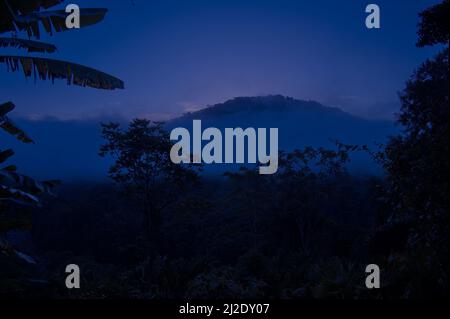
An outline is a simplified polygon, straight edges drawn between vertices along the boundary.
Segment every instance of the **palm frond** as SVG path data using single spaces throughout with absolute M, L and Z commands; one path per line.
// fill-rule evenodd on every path
M 2 185 L 0 185 L 0 202 L 3 201 L 9 201 L 17 203 L 23 205 L 38 205 L 39 201 L 37 197 L 19 189 L 17 189 L 9 187 Z
M 0 163 L 2 163 L 6 161 L 9 158 L 14 155 L 14 151 L 12 149 L 8 149 L 4 151 L 0 151 Z M 11 166 L 7 166 L 9 167 L 3 168 L 7 171 L 14 171 L 13 167 Z
M 15 107 L 13 103 L 9 102 L 4 104 L 0 104 L 0 129 L 2 129 L 20 141 L 28 144 L 30 143 L 34 143 L 32 139 L 26 135 L 26 133 L 12 122 L 6 115 L 8 113 L 14 109 Z
M 42 9 L 47 9 L 51 7 L 55 6 L 65 1 L 66 0 L 2 0 L 0 3 L 0 33 L 8 32 L 12 31 L 16 31 L 16 27 L 14 24 L 14 18 L 15 16 L 32 14 L 31 13 L 40 11 Z
M 10 112 L 15 109 L 15 105 L 11 102 L 7 102 L 7 103 L 0 104 L 0 117 L 2 117 L 6 115 Z
M 51 7 L 55 6 L 65 1 L 66 0 L 7 0 L 12 9 L 21 14 L 26 14 L 43 9 L 47 9 Z
M 49 34 L 53 34 L 53 31 L 57 32 L 61 32 L 69 30 L 66 26 L 66 19 L 68 15 L 64 10 L 51 11 L 37 12 L 26 15 L 16 17 L 15 21 L 18 31 L 26 31 L 29 37 L 33 37 L 40 38 L 40 27 L 39 29 L 40 22 L 43 26 L 45 31 Z M 107 9 L 99 8 L 101 9 L 93 8 L 87 9 L 80 9 L 80 27 L 86 27 L 102 21 L 107 13 Z
M 0 128 L 2 129 L 20 141 L 24 143 L 29 144 L 34 143 L 34 142 L 31 138 L 26 135 L 26 133 L 7 117 L 2 117 L 4 118 L 0 118 Z
M 52 11 L 33 12 L 23 15 L 15 15 L 10 22 L 10 24 L 13 28 L 10 27 L 9 30 L 22 31 L 26 31 L 29 37 L 34 37 L 39 39 L 41 35 L 40 25 L 42 25 L 46 33 L 51 35 L 55 32 L 63 32 L 69 30 L 66 25 L 66 19 L 68 15 L 64 10 L 56 10 Z M 108 10 L 104 8 L 89 8 L 85 9 L 80 9 L 80 27 L 85 27 L 99 23 L 103 20 Z
M 27 49 L 28 52 L 33 53 L 31 52 L 48 53 L 54 53 L 56 50 L 56 46 L 46 43 L 35 41 L 23 39 L 15 38 L 8 38 L 0 37 L 0 47 L 10 47 L 22 49 Z
M 0 169 L 0 184 L 6 188 L 20 189 L 20 190 L 29 194 L 33 196 L 39 196 L 43 194 L 47 194 L 54 195 L 52 191 L 56 186 L 60 185 L 61 182 L 57 180 L 39 181 L 33 179 L 33 178 L 20 174 L 16 172 L 16 167 L 8 166 Z
M 6 64 L 8 71 L 18 71 L 21 69 L 26 77 L 34 77 L 35 79 L 48 80 L 54 81 L 56 79 L 66 79 L 68 84 L 72 84 L 84 87 L 89 87 L 99 89 L 111 90 L 124 88 L 124 81 L 100 71 L 88 67 L 73 63 L 58 60 L 34 57 L 8 56 L 0 56 L 0 63 Z

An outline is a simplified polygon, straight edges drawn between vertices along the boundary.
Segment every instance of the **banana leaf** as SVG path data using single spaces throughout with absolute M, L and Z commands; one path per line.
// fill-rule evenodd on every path
M 56 50 L 56 46 L 46 43 L 35 41 L 23 39 L 15 38 L 8 38 L 0 37 L 0 47 L 10 47 L 22 49 L 27 49 L 27 51 L 31 53 L 35 52 L 44 53 L 54 53 Z
M 68 84 L 72 84 L 84 87 L 88 87 L 107 90 L 124 89 L 124 81 L 100 71 L 88 67 L 73 63 L 58 60 L 34 57 L 8 56 L 0 56 L 0 63 L 6 64 L 8 70 L 13 72 L 22 70 L 26 77 L 34 77 L 34 79 L 47 80 L 54 82 L 55 79 L 66 79 Z

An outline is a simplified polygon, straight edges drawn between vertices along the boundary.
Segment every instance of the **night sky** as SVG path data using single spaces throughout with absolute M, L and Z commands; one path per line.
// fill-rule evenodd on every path
M 365 26 L 365 6 L 372 2 L 356 0 L 339 1 L 331 0 L 302 1 L 272 0 L 186 0 L 182 1 L 114 0 L 79 0 L 74 2 L 83 7 L 105 7 L 111 9 L 104 22 L 94 26 L 41 39 L 56 44 L 60 50 L 53 57 L 92 66 L 125 80 L 126 90 L 114 92 L 67 86 L 64 80 L 55 84 L 25 80 L 22 74 L 7 73 L 5 65 L 0 66 L 0 101 L 14 101 L 17 106 L 15 116 L 37 119 L 48 117 L 83 120 L 110 117 L 130 118 L 143 116 L 153 119 L 166 119 L 238 96 L 281 94 L 301 99 L 316 100 L 326 105 L 339 107 L 348 112 L 368 118 L 390 118 L 399 108 L 398 93 L 415 68 L 437 49 L 420 49 L 415 47 L 418 12 L 440 1 L 426 0 L 371 1 L 381 6 L 381 30 L 368 30 Z M 24 52 L 2 49 L 3 54 L 16 54 Z

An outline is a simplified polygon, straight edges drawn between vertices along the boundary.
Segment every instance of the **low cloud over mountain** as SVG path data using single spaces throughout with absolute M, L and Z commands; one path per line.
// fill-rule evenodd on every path
M 263 97 L 240 97 L 192 113 L 188 113 L 167 123 L 168 129 L 181 126 L 190 129 L 194 119 L 200 119 L 204 128 L 209 127 L 224 128 L 229 127 L 279 128 L 279 149 L 287 151 L 308 146 L 334 147 L 331 140 L 338 140 L 345 143 L 374 145 L 374 143 L 383 143 L 387 137 L 397 131 L 393 123 L 388 121 L 372 121 L 356 117 L 335 108 L 327 107 L 313 101 L 303 101 L 281 96 L 267 96 Z M 23 172 L 39 178 L 58 178 L 69 181 L 74 180 L 105 179 L 110 161 L 98 157 L 98 150 L 103 141 L 100 135 L 100 121 L 81 122 L 77 121 L 66 122 L 54 120 L 31 121 L 17 118 L 16 123 L 20 125 L 36 140 L 36 145 L 20 145 L 11 139 L 7 139 L 6 144 L 17 152 L 11 160 Z M 355 156 L 354 167 L 361 172 L 374 172 L 374 165 L 367 156 Z

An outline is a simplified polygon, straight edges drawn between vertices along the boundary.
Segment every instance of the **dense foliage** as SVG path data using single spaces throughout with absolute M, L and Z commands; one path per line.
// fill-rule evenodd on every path
M 102 125 L 102 135 L 107 142 L 100 148 L 100 156 L 110 156 L 116 161 L 109 171 L 109 176 L 122 187 L 126 194 L 138 202 L 143 214 L 143 232 L 146 238 L 158 240 L 164 209 L 168 206 L 174 204 L 181 191 L 193 185 L 197 177 L 194 169 L 172 163 L 169 156 L 172 145 L 169 135 L 163 128 L 163 123 L 153 123 L 148 120 L 141 120 L 137 119 L 131 122 L 128 129 L 123 131 L 118 123 L 111 123 Z
M 446 18 L 449 0 L 422 13 L 419 25 L 419 46 L 442 45 L 440 54 L 421 65 L 409 80 L 401 95 L 402 108 L 398 120 L 404 130 L 377 153 L 364 147 L 339 143 L 331 150 L 311 147 L 280 155 L 279 172 L 271 176 L 259 175 L 256 169 L 247 168 L 218 177 L 198 176 L 187 166 L 174 166 L 169 159 L 170 141 L 161 124 L 136 119 L 125 130 L 115 123 L 103 125 L 105 144 L 100 151 L 102 156 L 112 156 L 115 160 L 109 175 L 120 187 L 111 184 L 65 185 L 58 198 L 46 201 L 41 209 L 11 207 L 11 214 L 34 214 L 32 234 L 39 267 L 11 265 L 0 251 L 0 279 L 19 278 L 34 276 L 32 280 L 10 283 L 0 282 L 0 294 L 62 298 L 259 298 L 426 298 L 448 296 L 448 71 L 448 23 Z M 352 176 L 345 168 L 353 152 L 370 152 L 386 171 L 383 177 Z M 83 289 L 71 291 L 64 287 L 64 267 L 73 262 L 81 266 Z M 369 290 L 364 287 L 365 266 L 375 263 L 382 269 L 382 290 Z M 10 123 L 4 117 L 11 105 L 0 107 L 1 124 Z M 12 154 L 4 150 L 0 155 L 0 163 Z M 24 133 L 15 130 L 15 136 L 26 140 Z M 6 167 L 1 172 L 15 172 L 14 167 Z M 191 186 L 197 176 L 198 184 Z
M 402 104 L 399 120 L 405 131 L 399 136 L 392 138 L 380 158 L 387 173 L 386 202 L 389 212 L 385 227 L 399 227 L 407 229 L 402 258 L 406 259 L 402 265 L 405 269 L 402 271 L 409 274 L 409 287 L 406 293 L 414 296 L 417 290 L 423 289 L 423 296 L 430 296 L 428 291 L 448 293 L 448 236 L 449 214 L 449 98 L 449 50 L 448 45 L 449 38 L 448 19 L 449 1 L 445 1 L 420 14 L 422 18 L 419 27 L 419 46 L 439 45 L 444 47 L 437 56 L 424 62 L 407 82 L 406 87 L 400 96 Z

